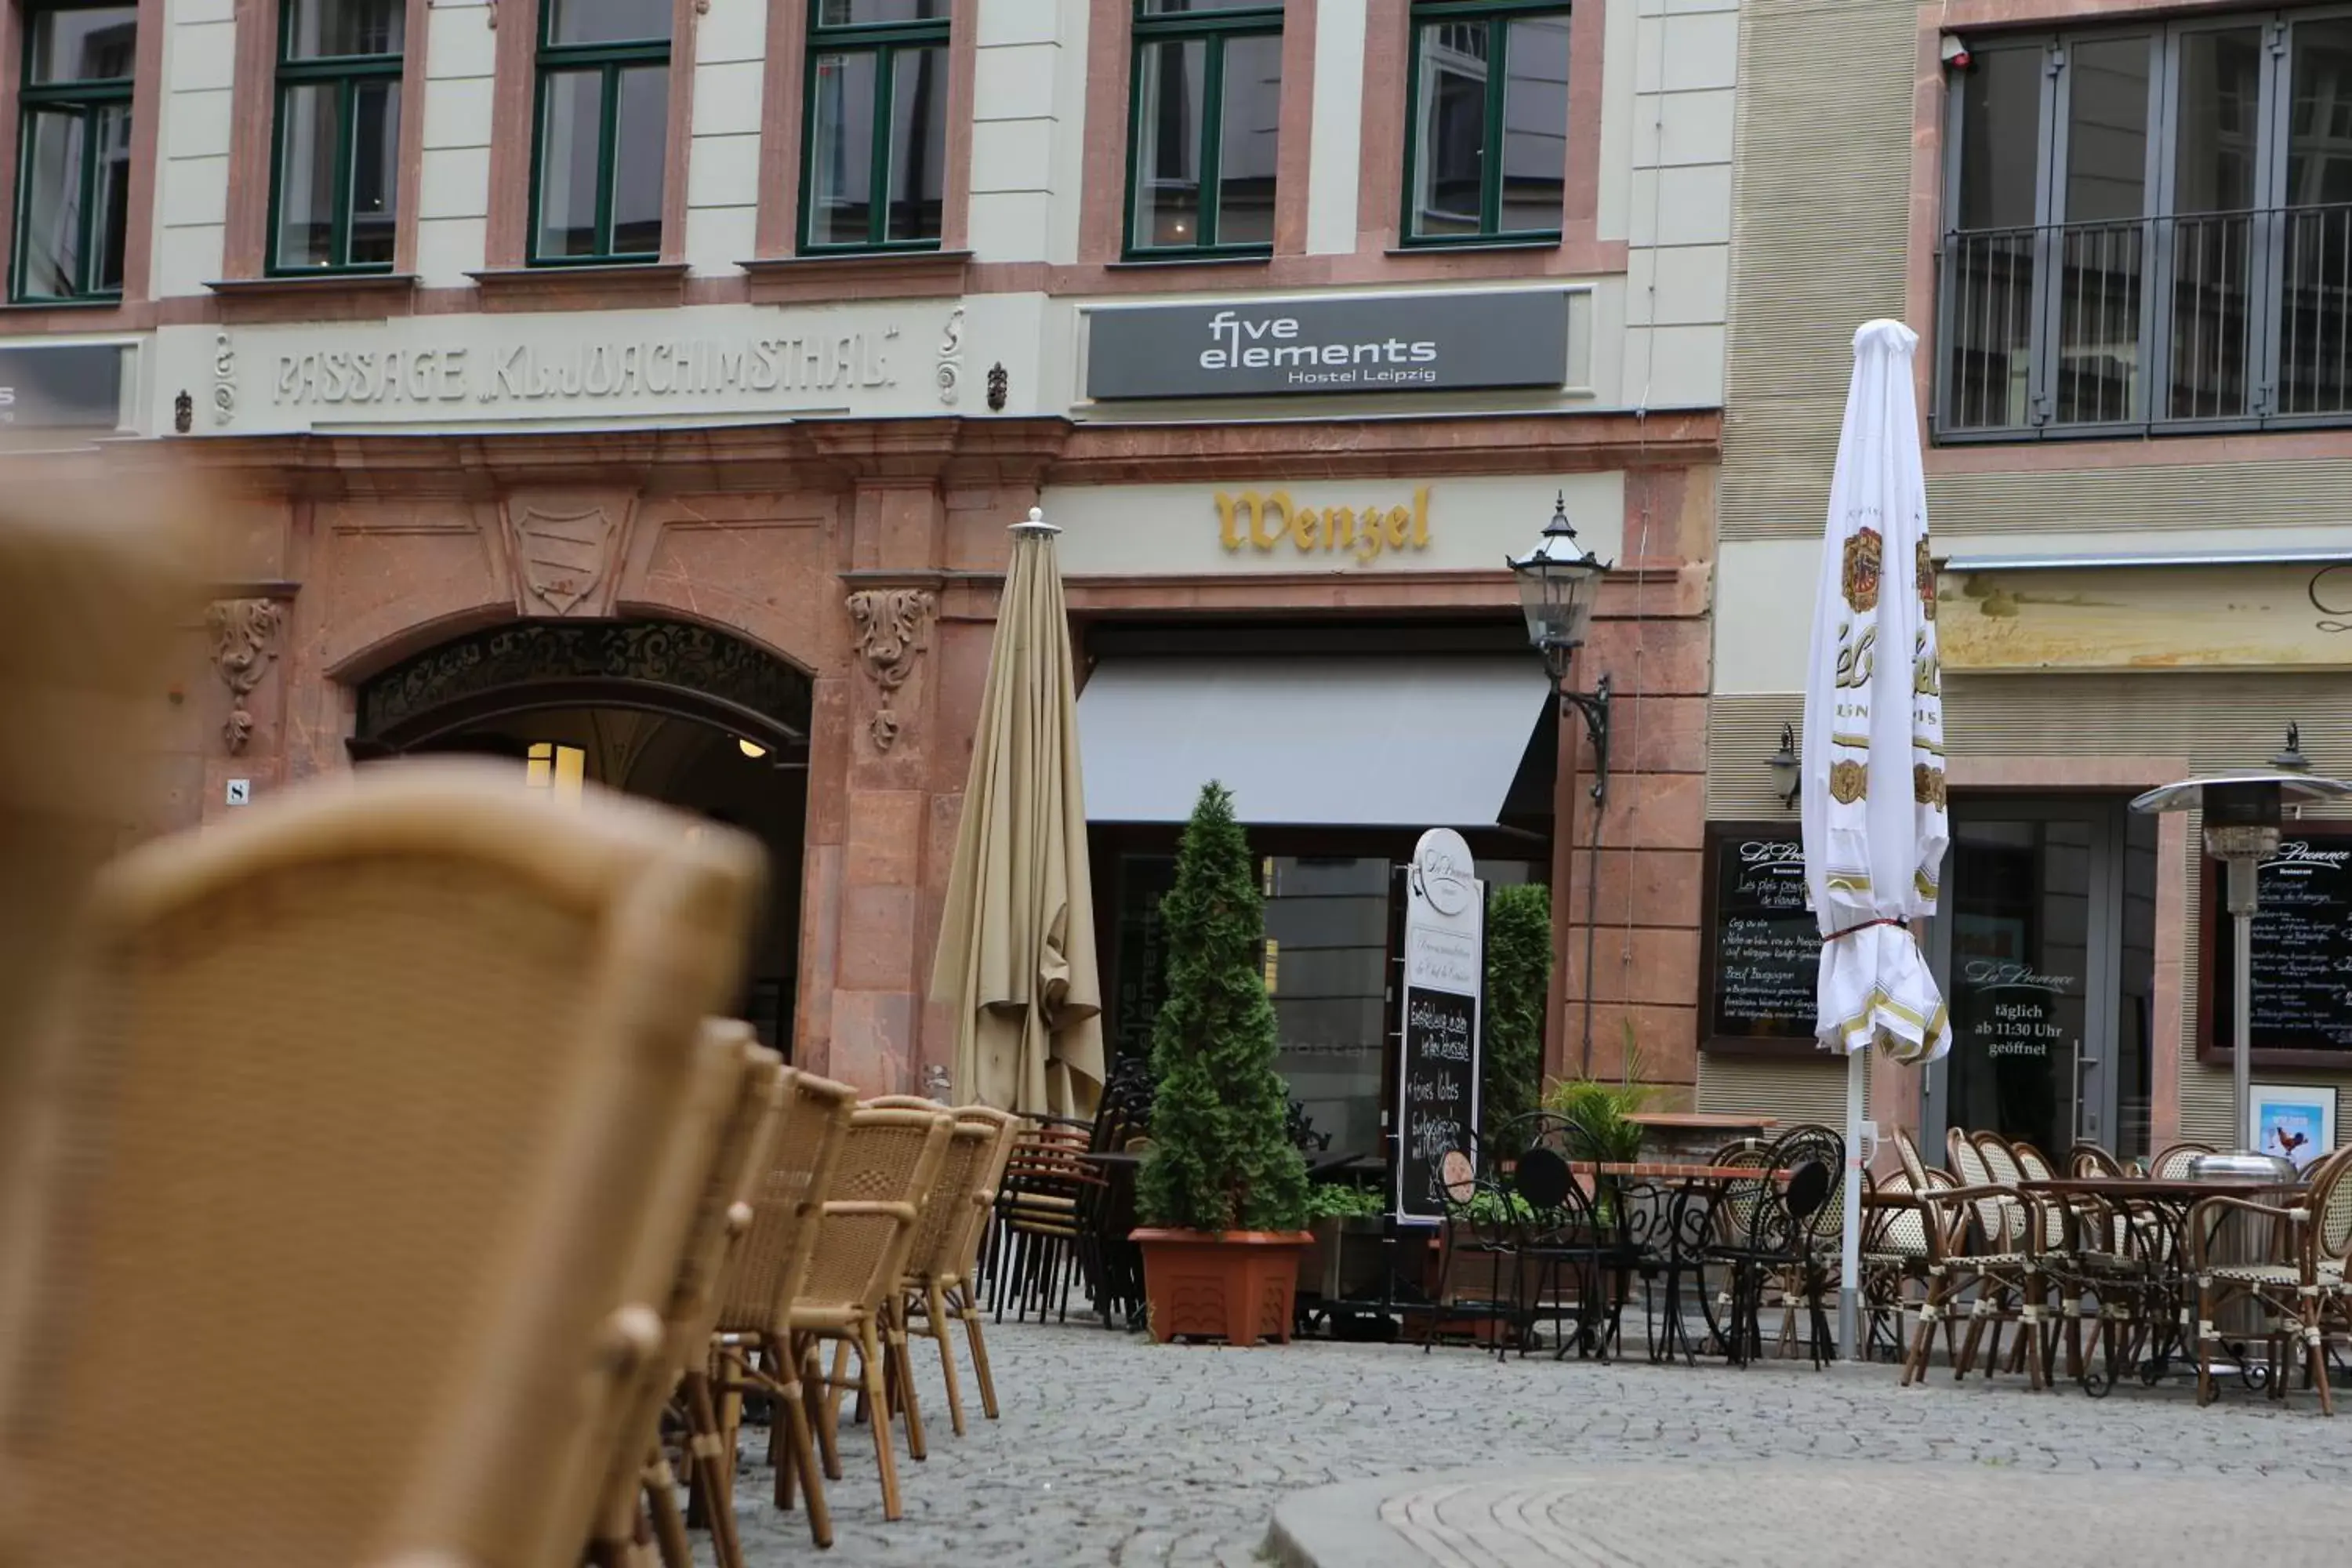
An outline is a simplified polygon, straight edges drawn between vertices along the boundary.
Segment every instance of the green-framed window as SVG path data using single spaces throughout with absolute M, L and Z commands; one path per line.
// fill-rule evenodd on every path
M 132 77 L 137 22 L 135 5 L 34 6 L 25 14 L 9 298 L 17 302 L 89 302 L 117 300 L 121 294 L 129 202 Z
M 281 0 L 268 270 L 277 275 L 388 271 L 394 261 L 405 0 Z
M 801 248 L 804 253 L 936 248 L 940 240 L 945 178 L 950 0 L 811 0 L 806 59 Z
M 672 7 L 669 0 L 542 0 L 539 44 L 530 259 L 535 266 L 650 261 L 661 251 L 668 111 Z
M 1272 250 L 1281 83 L 1282 5 L 1259 0 L 1135 0 L 1126 252 L 1130 258 L 1265 255 Z
M 1404 243 L 1449 245 L 1556 240 L 1561 234 L 1569 118 L 1570 10 L 1556 0 L 1418 0 L 1412 5 L 1403 233 Z

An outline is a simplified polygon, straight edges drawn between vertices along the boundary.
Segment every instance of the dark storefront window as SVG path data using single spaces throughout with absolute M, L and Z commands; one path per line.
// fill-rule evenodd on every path
M 1281 1042 L 1276 1067 L 1318 1135 L 1329 1134 L 1331 1150 L 1383 1158 L 1381 1112 L 1391 1094 L 1391 953 L 1401 897 L 1394 867 L 1412 852 L 1411 836 L 1350 834 L 1329 853 L 1262 854 L 1258 864 L 1265 900 L 1265 971 Z M 1166 847 L 1121 853 L 1096 845 L 1116 866 L 1107 888 L 1114 902 L 1106 942 L 1112 998 L 1108 1043 L 1117 1056 L 1149 1056 L 1154 1018 L 1165 994 L 1166 951 L 1158 904 L 1173 881 L 1175 829 L 1152 833 Z M 1493 886 L 1535 880 L 1538 865 L 1529 861 L 1480 858 L 1477 874 Z M 1254 844 L 1290 849 L 1305 834 L 1268 832 L 1252 835 Z

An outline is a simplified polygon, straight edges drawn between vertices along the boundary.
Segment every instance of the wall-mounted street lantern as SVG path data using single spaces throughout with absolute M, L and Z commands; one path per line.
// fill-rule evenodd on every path
M 1785 807 L 1793 808 L 1797 804 L 1801 788 L 1801 763 L 1792 725 L 1785 721 L 1781 727 L 1780 747 L 1768 760 L 1774 792 L 1782 801 Z
M 1564 711 L 1572 707 L 1582 718 L 1594 752 L 1595 776 L 1590 793 L 1596 803 L 1605 798 L 1608 777 L 1610 681 L 1603 673 L 1590 694 L 1571 689 L 1570 679 L 1574 652 L 1585 643 L 1601 582 L 1610 567 L 1580 545 L 1565 513 L 1563 491 L 1536 547 L 1522 557 L 1506 559 L 1517 580 L 1530 644 L 1541 654 Z
M 2228 1160 L 2210 1158 L 2199 1163 L 2204 1173 L 2264 1174 L 2271 1161 L 2250 1147 L 2247 1116 L 2250 1097 L 2252 961 L 2252 925 L 2257 905 L 2258 868 L 2278 850 L 2284 806 L 2315 801 L 2352 798 L 2352 783 L 2289 771 L 2252 772 L 2186 781 L 2145 793 L 2131 803 L 2133 810 L 2147 813 L 2202 810 L 2205 853 L 2225 864 L 2224 905 L 2234 922 L 2232 1089 L 2233 1139 L 2237 1152 Z M 2229 1160 L 2243 1162 L 2232 1170 Z

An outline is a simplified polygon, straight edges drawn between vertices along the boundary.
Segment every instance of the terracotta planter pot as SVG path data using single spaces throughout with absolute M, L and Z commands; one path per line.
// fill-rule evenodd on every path
M 1298 1254 L 1313 1243 L 1311 1232 L 1204 1232 L 1139 1227 L 1129 1236 L 1141 1250 L 1151 1331 L 1163 1343 L 1179 1335 L 1222 1339 L 1234 1345 L 1251 1345 L 1262 1338 L 1289 1342 L 1295 1303 Z

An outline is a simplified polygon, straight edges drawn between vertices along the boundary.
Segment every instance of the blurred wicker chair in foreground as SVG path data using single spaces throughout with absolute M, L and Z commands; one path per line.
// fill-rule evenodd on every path
M 751 1219 L 747 1191 L 763 1163 L 782 1100 L 786 1072 L 777 1054 L 759 1047 L 748 1024 L 711 1019 L 702 1028 L 693 1111 L 680 1121 L 660 1173 L 661 1213 L 691 1212 L 691 1220 L 665 1312 L 665 1350 L 634 1394 L 605 1487 L 606 1507 L 589 1552 L 592 1563 L 630 1568 L 642 1521 L 649 1522 L 667 1568 L 694 1568 L 683 1515 L 677 1505 L 677 1475 L 661 1443 L 665 1415 L 689 1371 L 701 1372 L 719 1308 L 720 1281 L 735 1258 Z M 731 1511 L 716 1510 L 714 1531 L 731 1531 Z M 671 1425 L 690 1433 L 690 1423 L 681 1418 Z M 696 1458 L 688 1438 L 689 1468 Z
M 42 1122 L 57 1177 L 38 1221 L 0 1235 L 0 1274 L 31 1280 L 29 1320 L 0 1325 L 0 1561 L 15 1568 L 290 1568 L 425 1561 L 478 1568 L 572 1568 L 587 1539 L 628 1393 L 657 1352 L 687 1215 L 660 1247 L 655 1175 L 688 1103 L 699 1023 L 732 993 L 760 879 L 756 847 L 728 833 L 688 839 L 677 817 L 597 794 L 573 813 L 534 803 L 499 768 L 403 765 L 284 795 L 210 835 L 151 846 L 109 871 L 93 903 L 90 958 L 42 1086 Z
M 819 1388 L 802 1380 L 804 1363 L 790 1341 L 790 1312 L 804 1286 L 821 1227 L 821 1212 L 857 1108 L 852 1087 L 796 1071 L 784 1085 L 784 1107 L 763 1168 L 751 1185 L 751 1217 L 733 1268 L 722 1281 L 709 1379 L 689 1373 L 684 1387 L 698 1491 L 707 1517 L 730 1510 L 735 1432 L 722 1421 L 714 1394 L 761 1393 L 772 1399 L 770 1459 L 776 1466 L 775 1500 L 779 1508 L 792 1507 L 795 1479 L 806 1494 L 812 1538 L 819 1547 L 831 1545 L 832 1533 L 815 1436 L 824 1415 Z M 712 1523 L 720 1568 L 740 1568 L 727 1523 Z

